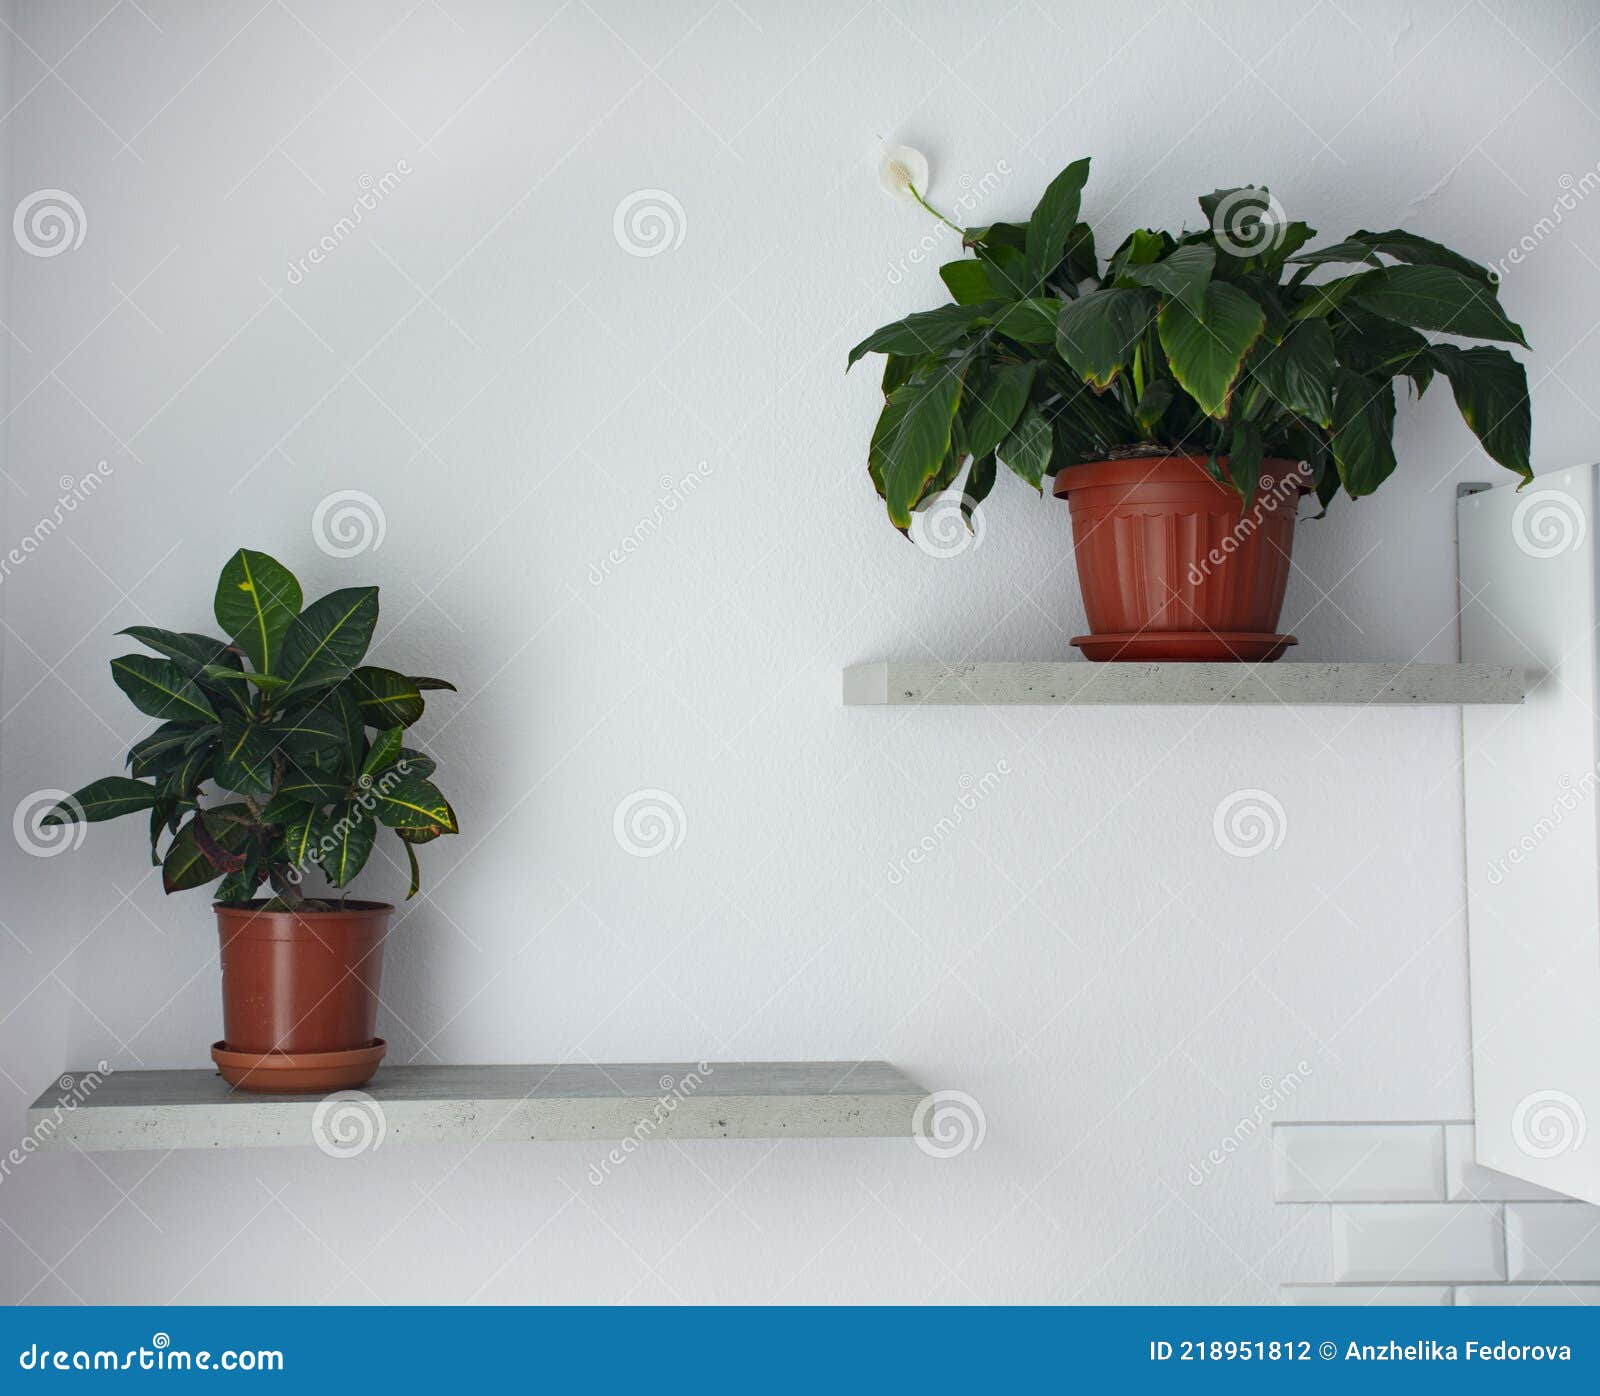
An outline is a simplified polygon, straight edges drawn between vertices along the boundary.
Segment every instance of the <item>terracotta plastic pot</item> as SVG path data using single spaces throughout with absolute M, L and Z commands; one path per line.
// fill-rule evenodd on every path
M 362 1084 L 372 1076 L 383 1053 L 375 1032 L 384 940 L 393 906 L 352 900 L 330 911 L 262 911 L 260 903 L 215 907 L 221 943 L 224 1038 L 212 1051 L 225 1079 L 243 1090 L 331 1089 Z
M 1262 462 L 1257 497 L 1247 513 L 1236 491 L 1211 477 L 1204 455 L 1176 454 L 1080 464 L 1059 471 L 1053 489 L 1069 500 L 1076 561 L 1091 634 L 1071 641 L 1091 659 L 1154 660 L 1269 660 L 1278 658 L 1295 637 L 1275 633 L 1287 586 L 1298 499 L 1310 489 L 1310 471 L 1300 463 L 1276 459 Z

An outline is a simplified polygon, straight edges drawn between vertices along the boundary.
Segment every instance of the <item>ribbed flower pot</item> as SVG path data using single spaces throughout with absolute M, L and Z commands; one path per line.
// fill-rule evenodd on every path
M 1178 454 L 1091 462 L 1060 470 L 1053 490 L 1069 502 L 1077 569 L 1091 633 L 1071 641 L 1091 660 L 1274 660 L 1296 639 L 1276 633 L 1288 580 L 1298 500 L 1311 486 L 1305 465 L 1280 459 L 1263 461 L 1257 496 L 1247 512 L 1237 492 L 1210 476 L 1204 455 Z
M 361 1085 L 374 1074 L 385 1047 L 375 1033 L 384 940 L 393 906 L 350 900 L 330 910 L 268 911 L 258 903 L 215 906 L 221 944 L 224 1038 L 211 1052 L 227 1082 L 244 1091 L 331 1090 Z

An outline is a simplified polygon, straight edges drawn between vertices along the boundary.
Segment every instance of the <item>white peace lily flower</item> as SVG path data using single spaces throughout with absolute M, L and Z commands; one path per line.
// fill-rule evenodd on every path
M 928 187 L 929 169 L 927 158 L 919 151 L 907 146 L 886 144 L 879 165 L 878 174 L 880 186 L 887 194 L 909 203 L 921 203 L 926 196 Z

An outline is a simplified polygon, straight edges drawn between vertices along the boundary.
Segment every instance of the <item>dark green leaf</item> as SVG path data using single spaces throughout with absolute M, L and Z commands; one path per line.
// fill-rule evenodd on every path
M 1106 279 L 1108 283 L 1115 283 L 1129 268 L 1154 263 L 1164 256 L 1177 245 L 1168 233 L 1136 228 L 1124 241 L 1112 255 L 1107 267 Z
M 388 825 L 397 826 L 434 827 L 449 833 L 457 832 L 456 817 L 444 796 L 430 781 L 415 775 L 408 775 L 397 781 L 377 780 L 366 796 L 373 802 L 378 819 Z
M 1336 374 L 1332 431 L 1332 448 L 1340 480 L 1353 498 L 1372 493 L 1393 471 L 1396 464 L 1392 443 L 1395 403 L 1391 382 L 1375 382 L 1349 370 L 1340 368 Z
M 369 778 L 398 761 L 403 745 L 403 727 L 397 725 L 379 733 L 374 737 L 361 767 L 361 776 Z
M 329 677 L 346 675 L 356 667 L 367 650 L 377 620 L 379 607 L 377 587 L 339 589 L 313 603 L 297 616 L 283 633 L 280 660 L 276 672 L 294 685 Z
M 1195 318 L 1178 300 L 1167 301 L 1159 316 L 1160 341 L 1176 380 L 1210 417 L 1226 417 L 1231 391 L 1244 358 L 1265 326 L 1265 316 L 1259 304 L 1238 288 L 1225 282 L 1212 282 L 1206 287 L 1204 320 Z
M 1327 427 L 1331 422 L 1333 385 L 1335 364 L 1333 336 L 1325 319 L 1312 319 L 1297 323 L 1280 343 L 1261 341 L 1251 356 L 1249 372 L 1279 407 Z
M 993 487 L 996 477 L 996 457 L 991 452 L 973 460 L 964 486 L 962 505 L 964 511 L 970 511 L 987 498 Z M 429 770 L 416 772 L 422 776 L 433 773 Z
M 1026 402 L 1038 365 L 1036 361 L 997 365 L 984 374 L 976 389 L 966 395 L 962 408 L 966 452 L 977 458 L 992 452 L 1012 429 Z
M 219 665 L 234 671 L 239 670 L 241 663 L 239 656 L 226 640 L 189 632 L 174 632 L 150 626 L 131 626 L 116 633 L 130 637 L 166 656 L 184 662 L 188 667 L 203 668 L 208 665 Z
M 1263 452 L 1261 433 L 1254 422 L 1240 420 L 1230 432 L 1227 471 L 1233 488 L 1239 493 L 1245 509 L 1249 509 L 1254 500 L 1259 479 Z
M 919 501 L 928 482 L 940 468 L 949 449 L 952 423 L 962 392 L 962 376 L 955 365 L 939 364 L 920 372 L 893 393 L 876 426 L 869 453 L 869 464 L 882 484 L 889 515 L 898 528 L 909 529 L 911 508 Z
M 1098 266 L 1093 231 L 1087 223 L 1080 221 L 1074 225 L 1068 238 L 1066 257 L 1067 275 L 1072 282 L 1076 283 L 1097 276 Z
M 1146 432 L 1154 431 L 1175 397 L 1172 381 L 1162 378 L 1157 378 L 1147 383 L 1133 414 L 1135 422 Z
M 1488 269 L 1438 243 L 1400 229 L 1381 232 L 1359 231 L 1346 241 L 1369 246 L 1402 262 L 1443 267 L 1483 283 L 1492 285 L 1492 277 Z
M 193 803 L 216 758 L 216 744 L 212 739 L 185 749 L 177 761 L 168 766 L 161 780 L 160 792 L 162 799 L 185 805 Z
M 1068 241 L 1078 220 L 1082 191 L 1088 178 L 1090 162 L 1086 157 L 1070 164 L 1049 185 L 1030 218 L 1025 238 L 1024 254 L 1025 282 L 1030 293 L 1040 286 L 1064 256 Z
M 1003 335 L 1024 344 L 1051 344 L 1055 337 L 1058 318 L 1064 303 L 1061 299 L 1053 297 L 1035 297 L 1018 300 L 995 313 L 992 327 L 995 334 Z
M 422 778 L 430 777 L 436 772 L 437 764 L 434 758 L 414 749 L 402 748 L 394 764 L 402 774 Z
M 296 707 L 277 716 L 271 726 L 275 741 L 285 754 L 297 764 L 313 766 L 324 771 L 353 767 L 354 755 L 350 747 L 350 736 L 344 713 L 335 696 L 330 694 L 312 704 Z
M 257 864 L 227 874 L 218 885 L 215 895 L 216 902 L 226 905 L 239 905 L 250 901 L 266 876 L 266 870 Z
M 453 692 L 457 691 L 456 686 L 450 682 L 437 678 L 410 676 L 411 685 L 420 691 L 442 690 Z
M 992 304 L 962 305 L 957 304 L 917 313 L 875 331 L 849 352 L 847 368 L 867 353 L 884 352 L 900 355 L 921 356 L 940 353 L 956 344 L 974 327 L 985 322 Z
M 1003 293 L 996 290 L 984 263 L 976 259 L 964 259 L 941 265 L 940 275 L 952 297 L 959 305 L 970 305 L 1003 298 Z
M 195 840 L 195 820 L 191 818 L 172 841 L 162 862 L 162 879 L 165 892 L 169 894 L 206 885 L 216 879 L 222 871 L 211 864 Z
M 39 820 L 42 826 L 66 825 L 81 820 L 86 823 L 98 822 L 149 808 L 155 803 L 157 792 L 152 785 L 121 776 L 111 776 L 92 782 L 57 804 Z
M 113 659 L 111 664 L 114 680 L 139 710 L 157 718 L 217 722 L 217 715 L 206 696 L 183 666 L 177 661 L 133 654 Z
M 1061 357 L 1082 377 L 1102 389 L 1110 384 L 1130 361 L 1136 343 L 1155 314 L 1157 298 L 1144 290 L 1103 288 L 1065 304 L 1058 319 L 1056 342 Z
M 337 887 L 347 886 L 368 860 L 375 840 L 376 826 L 371 814 L 354 800 L 342 806 L 336 806 L 320 818 L 316 832 L 318 859 L 331 884 Z
M 408 859 L 410 875 L 409 886 L 406 899 L 410 900 L 420 889 L 420 869 L 413 845 L 409 840 L 401 840 Z
M 302 606 L 302 594 L 298 581 L 288 569 L 267 554 L 241 549 L 223 566 L 214 602 L 215 617 L 228 636 L 243 650 L 258 671 L 276 674 L 281 639 Z
M 200 730 L 205 730 L 190 722 L 167 721 L 130 748 L 127 759 L 134 777 L 148 775 L 165 759 L 173 759 L 180 753 L 186 742 Z
M 290 866 L 304 869 L 317 861 L 316 829 L 321 817 L 321 809 L 311 805 L 299 805 L 282 820 L 284 857 Z
M 278 744 L 274 732 L 241 715 L 230 713 L 223 718 L 221 742 L 212 776 L 222 788 L 244 795 L 263 796 L 271 794 L 274 777 L 274 757 Z
M 292 766 L 284 774 L 277 791 L 278 797 L 322 806 L 341 798 L 347 793 L 350 782 L 335 774 Z
M 1522 330 L 1507 318 L 1490 284 L 1451 269 L 1436 266 L 1400 265 L 1362 274 L 1350 294 L 1365 309 L 1407 325 L 1474 338 L 1508 341 L 1527 347 Z
M 1435 344 L 1430 352 L 1433 360 L 1450 381 L 1457 406 L 1468 425 L 1493 460 L 1520 475 L 1525 481 L 1533 479 L 1530 461 L 1531 415 L 1525 369 L 1507 351 L 1486 347 L 1461 348 Z
M 222 872 L 235 872 L 246 866 L 247 856 L 243 849 L 248 836 L 241 826 L 219 818 L 214 812 L 197 810 L 188 827 L 198 848 L 213 867 Z
M 365 666 L 355 670 L 352 676 L 362 721 L 365 726 L 382 729 L 395 725 L 409 726 L 423 714 L 425 703 L 419 691 L 409 678 L 393 671 L 377 667 Z
M 1384 263 L 1370 244 L 1352 239 L 1347 239 L 1322 249 L 1289 257 L 1287 262 L 1309 266 L 1331 263 L 1362 263 L 1381 268 Z
M 1023 413 L 1015 428 L 999 448 L 1000 459 L 1010 470 L 1037 490 L 1041 489 L 1043 476 L 1050 462 L 1054 443 L 1051 426 L 1035 406 L 1030 405 Z
M 1124 279 L 1175 298 L 1196 318 L 1205 318 L 1205 292 L 1216 262 L 1215 249 L 1209 245 L 1197 244 L 1178 248 L 1161 260 L 1147 265 L 1131 266 L 1124 274 Z

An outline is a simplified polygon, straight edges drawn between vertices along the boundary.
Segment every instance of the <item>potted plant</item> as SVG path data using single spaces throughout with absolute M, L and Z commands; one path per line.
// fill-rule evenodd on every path
M 1275 659 L 1294 639 L 1277 633 L 1300 495 L 1314 492 L 1324 511 L 1340 489 L 1353 498 L 1372 493 L 1394 470 L 1395 378 L 1405 378 L 1419 397 L 1438 372 L 1447 378 L 1462 416 L 1492 459 L 1528 481 L 1531 417 L 1524 369 L 1503 349 L 1436 342 L 1423 331 L 1523 345 L 1523 332 L 1502 310 L 1490 271 L 1437 243 L 1404 231 L 1358 232 L 1318 250 L 1306 250 L 1315 230 L 1286 218 L 1266 188 L 1221 189 L 1198 200 L 1207 226 L 1191 232 L 1132 231 L 1102 263 L 1078 209 L 1090 161 L 1070 164 L 1050 185 L 1028 221 L 963 230 L 964 257 L 940 268 L 953 302 L 884 326 L 850 350 L 849 363 L 882 352 L 884 405 L 869 448 L 869 473 L 894 525 L 906 532 L 914 510 L 962 479 L 965 513 L 988 495 L 1001 465 L 1039 492 L 1046 474 L 1070 504 L 1076 559 L 1092 635 L 1073 640 L 1092 659 Z M 891 150 L 881 171 L 886 183 L 926 208 L 925 163 L 913 152 Z M 1330 279 L 1311 280 L 1329 266 L 1343 269 Z
M 372 855 L 380 826 L 392 829 L 410 865 L 410 897 L 420 885 L 414 846 L 457 831 L 456 815 L 433 781 L 434 759 L 406 745 L 406 731 L 425 712 L 424 692 L 453 685 L 362 664 L 379 613 L 377 587 L 339 589 L 303 607 L 301 586 L 289 570 L 266 554 L 241 549 L 223 566 L 213 607 L 223 638 L 136 625 L 123 631 L 155 654 L 128 654 L 110 661 L 114 681 L 141 712 L 160 722 L 127 753 L 131 774 L 95 780 L 55 806 L 44 823 L 92 822 L 147 812 L 152 856 L 168 893 L 214 884 L 221 947 L 224 1035 L 211 1052 L 226 1080 L 249 1091 L 328 1090 L 362 1084 L 372 1076 L 386 1047 L 374 1034 L 383 945 L 392 905 L 306 894 L 303 877 L 315 866 L 332 889 L 346 888 Z

